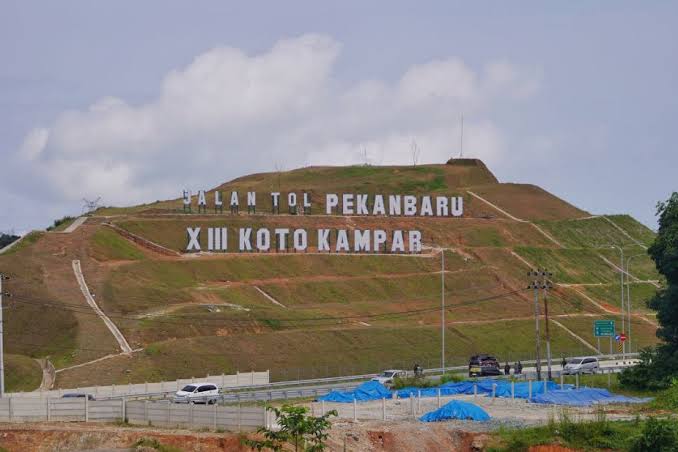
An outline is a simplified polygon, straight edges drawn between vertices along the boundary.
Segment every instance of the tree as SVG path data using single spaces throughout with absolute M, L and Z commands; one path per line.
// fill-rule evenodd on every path
M 655 263 L 658 272 L 666 278 L 666 286 L 658 290 L 652 299 L 648 300 L 648 307 L 657 311 L 657 320 L 659 324 L 657 336 L 662 342 L 654 349 L 646 350 L 639 365 L 624 371 L 620 376 L 620 382 L 626 386 L 651 389 L 668 387 L 671 383 L 672 379 L 678 372 L 678 193 L 674 192 L 667 201 L 658 203 L 657 208 L 657 214 L 659 218 L 659 229 L 655 240 L 648 250 L 648 253 Z
M 329 416 L 337 416 L 337 412 L 333 410 L 321 416 L 317 417 L 307 415 L 308 409 L 303 407 L 284 405 L 280 409 L 273 407 L 267 407 L 267 411 L 274 411 L 280 429 L 276 431 L 261 427 L 258 432 L 264 435 L 264 440 L 253 440 L 247 439 L 243 440 L 244 444 L 259 451 L 269 449 L 277 452 L 282 450 L 285 444 L 293 445 L 295 452 L 317 452 L 325 450 L 325 441 L 328 435 L 327 431 L 331 426 Z
M 11 234 L 0 233 L 0 249 L 1 249 L 19 239 L 19 237 L 15 235 L 10 233 Z

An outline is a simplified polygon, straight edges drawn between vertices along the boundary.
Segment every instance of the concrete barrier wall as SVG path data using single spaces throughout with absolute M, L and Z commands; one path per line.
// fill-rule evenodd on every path
M 67 393 L 84 393 L 92 395 L 96 398 L 132 395 L 154 394 L 176 392 L 184 386 L 196 382 L 209 382 L 217 384 L 221 388 L 231 388 L 254 385 L 264 385 L 269 383 L 269 371 L 257 372 L 252 371 L 230 375 L 220 375 L 170 381 L 155 383 L 84 387 L 71 389 L 11 393 L 7 393 L 5 397 L 16 398 L 41 398 L 50 397 L 57 398 Z
M 84 398 L 0 398 L 0 422 L 68 421 L 101 422 L 115 422 L 126 418 L 128 422 L 133 424 L 172 427 L 220 429 L 231 431 L 254 431 L 265 425 L 267 417 L 264 407 L 254 407 L 208 405 L 177 404 L 166 401 L 127 401 L 123 399 L 107 400 L 88 400 Z

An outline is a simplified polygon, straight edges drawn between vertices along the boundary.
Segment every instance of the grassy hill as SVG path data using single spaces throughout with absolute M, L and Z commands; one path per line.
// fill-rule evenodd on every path
M 32 235 L 0 258 L 0 271 L 14 275 L 9 288 L 14 294 L 7 315 L 6 351 L 24 357 L 47 357 L 60 369 L 110 355 L 107 359 L 58 373 L 57 386 L 137 382 L 240 371 L 270 369 L 274 379 L 280 379 L 378 371 L 384 367 L 410 367 L 415 360 L 427 366 L 439 366 L 441 277 L 445 283 L 447 364 L 464 364 L 470 353 L 489 352 L 504 360 L 528 359 L 534 355 L 534 304 L 526 273 L 534 265 L 552 270 L 555 287 L 549 294 L 553 354 L 593 354 L 592 320 L 619 316 L 619 253 L 608 245 L 623 246 L 626 256 L 638 254 L 630 268 L 634 312 L 632 349 L 654 343 L 655 319 L 643 303 L 662 282 L 643 248 L 653 241 L 654 233 L 627 215 L 596 217 L 533 185 L 500 183 L 481 161 L 455 159 L 447 164 L 398 167 L 313 167 L 284 172 L 247 175 L 214 188 L 226 193 L 258 191 L 257 215 L 215 214 L 208 195 L 208 214 L 184 213 L 181 198 L 136 206 L 101 209 L 73 233 L 49 232 Z M 381 255 L 317 253 L 314 233 L 309 235 L 308 252 L 239 253 L 235 248 L 238 227 L 273 228 L 420 229 L 425 247 L 420 255 Z M 463 218 L 323 216 L 325 193 L 364 193 L 463 196 L 465 205 Z M 187 227 L 228 227 L 230 245 L 228 253 L 183 254 Z M 137 352 L 122 356 L 113 337 L 85 301 L 73 274 L 72 262 L 79 259 L 91 293 Z M 310 193 L 313 201 L 312 215 L 271 215 L 268 191 Z M 440 253 L 428 247 L 445 248 L 445 268 L 442 276 Z

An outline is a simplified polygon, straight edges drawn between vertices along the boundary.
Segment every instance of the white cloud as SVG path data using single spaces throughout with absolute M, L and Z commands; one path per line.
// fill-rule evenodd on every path
M 137 106 L 120 99 L 106 96 L 85 110 L 63 112 L 49 128 L 36 128 L 27 135 L 18 155 L 21 162 L 31 166 L 33 176 L 45 181 L 44 189 L 57 199 L 69 201 L 102 195 L 105 203 L 129 203 L 176 196 L 183 186 L 198 188 L 214 185 L 251 170 L 272 171 L 276 162 L 290 168 L 307 164 L 340 164 L 363 163 L 363 147 L 367 149 L 369 162 L 377 164 L 411 163 L 410 145 L 415 139 L 421 150 L 420 162 L 442 162 L 458 151 L 458 114 L 465 112 L 465 154 L 497 162 L 504 152 L 502 128 L 492 122 L 493 112 L 499 105 L 532 97 L 539 86 L 539 74 L 504 61 L 490 62 L 479 72 L 456 58 L 414 64 L 394 82 L 367 80 L 343 85 L 333 77 L 333 68 L 342 46 L 324 35 L 305 35 L 297 38 L 281 40 L 263 54 L 250 55 L 231 47 L 216 48 L 199 55 L 188 66 L 171 71 L 163 80 L 156 100 Z

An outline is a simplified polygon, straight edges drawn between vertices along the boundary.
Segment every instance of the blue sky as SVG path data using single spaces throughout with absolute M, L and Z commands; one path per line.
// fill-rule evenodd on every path
M 678 2 L 334 2 L 263 2 L 79 1 L 43 2 L 0 0 L 0 198 L 0 230 L 41 228 L 63 214 L 78 214 L 84 198 L 102 196 L 104 204 L 125 204 L 179 196 L 182 188 L 207 188 L 242 174 L 308 165 L 362 163 L 365 148 L 371 163 L 410 163 L 413 140 L 421 149 L 421 162 L 441 162 L 458 152 L 459 114 L 465 113 L 465 155 L 482 158 L 502 181 L 534 183 L 593 213 L 629 213 L 653 228 L 655 204 L 676 190 L 678 97 L 674 94 L 678 78 Z

